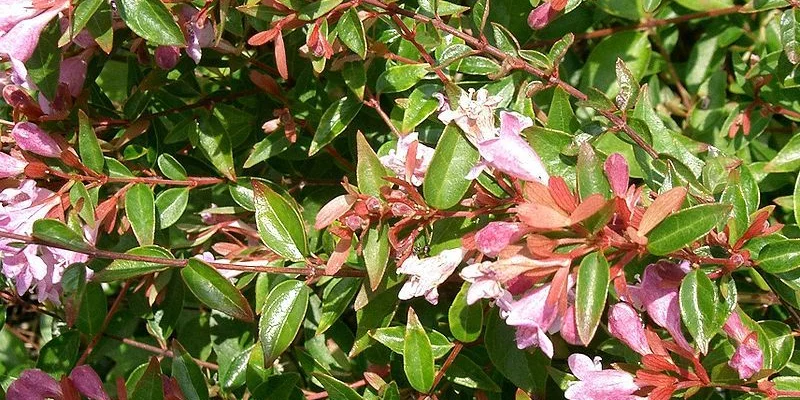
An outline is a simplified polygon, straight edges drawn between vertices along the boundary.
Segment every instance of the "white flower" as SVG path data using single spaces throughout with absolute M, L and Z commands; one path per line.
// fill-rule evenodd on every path
M 501 299 L 508 293 L 503 287 L 497 275 L 492 267 L 494 263 L 489 261 L 470 265 L 464 268 L 460 272 L 460 276 L 466 281 L 471 283 L 467 293 L 467 303 L 471 305 L 483 298 L 492 299 Z
M 417 132 L 412 132 L 401 138 L 400 138 L 395 149 L 391 149 L 387 155 L 380 157 L 380 161 L 384 166 L 392 171 L 399 177 L 407 180 L 415 186 L 420 186 L 423 182 L 425 174 L 429 166 L 434 153 L 434 149 L 419 142 Z M 416 151 L 413 165 L 409 165 L 410 176 L 407 178 L 407 163 L 409 148 L 416 142 Z
M 494 122 L 494 111 L 502 101 L 502 97 L 498 96 L 490 95 L 486 89 L 480 89 L 476 91 L 472 89 L 465 93 L 462 92 L 458 107 L 455 111 L 447 108 L 439 114 L 438 118 L 444 123 L 447 124 L 453 121 L 462 129 L 472 143 L 476 145 L 482 141 L 496 137 L 498 132 Z
M 442 283 L 454 272 L 456 268 L 461 262 L 465 251 L 461 248 L 457 248 L 443 251 L 436 256 L 420 259 L 415 254 L 406 259 L 401 266 L 397 269 L 398 273 L 409 275 L 407 280 L 397 296 L 402 300 L 408 300 L 415 297 L 424 296 L 429 303 L 436 305 L 438 302 L 438 293 L 437 286 Z

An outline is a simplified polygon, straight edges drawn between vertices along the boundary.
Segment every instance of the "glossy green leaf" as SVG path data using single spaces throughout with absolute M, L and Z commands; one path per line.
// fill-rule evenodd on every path
M 235 164 L 234 166 L 231 138 L 220 120 L 214 116 L 210 116 L 201 119 L 196 132 L 198 145 L 208 159 L 212 164 L 222 175 L 231 180 L 236 180 Z
M 422 393 L 426 393 L 432 388 L 435 376 L 434 361 L 430 340 L 413 309 L 409 308 L 406 328 L 404 338 L 403 365 L 406 377 L 413 388 Z
M 171 155 L 167 153 L 163 153 L 158 157 L 157 162 L 159 168 L 162 174 L 166 177 L 173 180 L 187 180 L 187 172 L 181 163 Z
M 580 128 L 580 125 L 571 106 L 569 94 L 558 86 L 554 91 L 548 115 L 547 124 L 547 128 L 569 133 L 574 132 Z
M 421 123 L 436 111 L 438 107 L 438 100 L 432 95 L 440 90 L 440 87 L 435 85 L 421 85 L 413 90 L 408 100 L 408 106 L 403 115 L 403 119 L 401 129 L 402 132 L 407 133 L 411 132 Z
M 383 224 L 376 227 L 370 227 L 367 231 L 362 243 L 363 247 L 363 254 L 366 266 L 368 278 L 372 290 L 376 290 L 382 280 L 387 267 L 391 250 L 388 236 L 389 228 L 389 224 Z
M 172 341 L 172 348 L 173 355 L 171 373 L 172 377 L 176 379 L 183 395 L 186 400 L 203 400 L 209 398 L 208 388 L 202 371 L 195 361 L 177 341 Z
M 467 295 L 470 285 L 469 283 L 464 283 L 450 306 L 448 313 L 448 320 L 451 332 L 455 339 L 463 343 L 469 343 L 479 339 L 483 324 L 483 302 L 480 301 L 472 305 L 467 305 Z
M 156 217 L 154 196 L 151 188 L 144 183 L 137 183 L 128 189 L 125 195 L 125 212 L 135 236 L 140 245 L 149 245 L 153 244 L 155 229 Z
M 62 47 L 66 45 L 71 41 L 85 28 L 92 17 L 100 8 L 105 1 L 103 0 L 85 0 L 78 3 L 77 4 L 72 13 L 72 17 L 68 26 L 58 41 L 58 47 Z
M 379 328 L 370 332 L 370 336 L 382 344 L 386 346 L 394 352 L 402 355 L 404 351 L 405 331 L 403 326 L 393 326 L 391 327 Z M 426 330 L 430 341 L 433 355 L 436 360 L 443 357 L 452 349 L 453 345 L 444 335 L 437 331 L 433 330 Z
M 94 275 L 94 279 L 101 282 L 107 282 L 120 281 L 168 269 L 170 265 L 141 261 L 117 259 L 115 260 L 105 268 Z M 173 255 L 166 249 L 153 245 L 149 245 L 132 249 L 126 252 L 126 254 L 141 256 L 164 258 L 165 259 L 174 259 Z
M 172 225 L 178 221 L 183 214 L 187 206 L 189 198 L 189 189 L 185 187 L 174 187 L 159 193 L 155 200 L 155 205 L 157 212 L 158 220 L 160 229 L 164 229 Z
M 81 302 L 81 306 L 78 313 L 78 318 L 76 322 L 76 326 L 80 332 L 88 336 L 93 336 L 101 332 L 103 323 L 108 310 L 107 301 L 106 297 L 101 287 L 98 283 L 90 283 L 86 285 Z
M 346 384 L 326 374 L 317 373 L 313 376 L 318 379 L 328 393 L 328 397 L 332 400 L 362 400 L 363 398 L 356 391 Z
M 699 351 L 704 354 L 708 352 L 708 345 L 710 341 L 719 330 L 727 319 L 728 313 L 725 306 L 720 303 L 717 287 L 706 275 L 703 271 L 694 270 L 685 276 L 680 286 L 679 301 L 682 319 L 689 332 L 695 340 Z
M 593 252 L 583 258 L 578 271 L 576 286 L 575 315 L 578 335 L 582 342 L 586 344 L 590 343 L 596 331 L 605 308 L 610 280 L 610 275 L 608 262 L 600 252 Z
M 507 326 L 497 313 L 489 313 L 484 340 L 487 352 L 494 367 L 516 386 L 523 390 L 544 398 L 545 386 L 548 375 L 546 367 L 550 365 L 550 360 L 541 350 L 529 351 L 517 349 L 515 335 L 515 327 Z
M 161 373 L 161 368 L 156 357 L 151 357 L 149 363 L 141 376 L 140 376 L 128 398 L 131 400 L 164 400 L 164 395 Z
M 678 211 L 668 216 L 647 235 L 648 239 L 647 250 L 656 255 L 665 255 L 678 250 L 703 237 L 716 226 L 727 216 L 730 210 L 730 206 L 723 204 L 702 204 Z
M 579 150 L 576 171 L 577 169 L 577 181 L 578 189 L 581 199 L 585 199 L 594 194 L 600 194 L 609 199 L 611 195 L 611 188 L 603 169 L 603 163 L 597 156 L 595 152 L 588 143 L 583 143 Z
M 53 338 L 40 348 L 36 368 L 55 376 L 59 376 L 68 375 L 74 367 L 79 357 L 80 339 L 80 334 L 76 331 L 73 330 L 64 332 L 60 335 Z
M 321 0 L 319 1 L 311 2 L 299 9 L 299 18 L 302 20 L 309 21 L 317 19 L 324 15 L 343 2 L 343 0 Z
M 287 200 L 268 186 L 254 179 L 252 183 L 255 199 L 256 223 L 261 239 L 268 248 L 282 257 L 295 261 L 304 260 L 308 251 L 306 231 L 301 217 L 298 210 Z
M 191 258 L 185 267 L 181 269 L 181 274 L 186 285 L 196 298 L 211 309 L 219 311 L 232 317 L 251 322 L 254 318 L 253 312 L 247 300 L 234 285 L 214 268 L 196 258 Z
M 387 172 L 377 155 L 369 144 L 364 136 L 359 132 L 356 137 L 357 147 L 357 163 L 356 172 L 358 188 L 363 193 L 380 199 L 380 188 L 388 183 L 383 178 L 387 176 Z
M 92 246 L 84 241 L 83 237 L 75 231 L 60 221 L 51 219 L 43 219 L 33 222 L 32 236 L 38 239 L 57 244 L 67 249 L 76 250 L 86 250 L 91 248 Z
M 793 203 L 793 210 L 794 216 L 796 221 L 800 223 L 800 175 L 799 173 L 794 187 L 792 205 Z
M 355 278 L 337 278 L 327 285 L 323 292 L 321 316 L 316 330 L 316 334 L 320 334 L 325 332 L 329 328 L 340 318 L 342 314 L 350 305 L 360 287 L 360 280 Z
M 132 31 L 154 45 L 161 45 L 182 46 L 186 45 L 183 33 L 174 20 L 172 15 L 161 0 L 121 0 L 116 2 L 117 10 L 119 15 Z
M 29 79 L 36 85 L 44 96 L 51 101 L 55 99 L 59 81 L 61 61 L 61 53 L 58 47 L 58 41 L 61 34 L 58 21 L 50 21 L 38 35 L 38 41 L 30 57 L 25 63 Z M 4 49 L 9 47 L 4 44 Z
M 367 45 L 363 24 L 358 15 L 356 8 L 349 8 L 342 16 L 339 20 L 337 27 L 338 35 L 339 39 L 351 50 L 357 54 L 363 59 L 366 59 Z
M 411 88 L 428 73 L 428 64 L 404 64 L 390 67 L 380 75 L 376 84 L 376 91 L 379 93 L 391 93 L 404 91 Z
M 269 294 L 262 309 L 259 324 L 259 337 L 266 364 L 271 365 L 289 346 L 297 334 L 305 316 L 309 298 L 308 290 L 302 282 L 295 280 L 288 280 L 277 285 Z
M 78 144 L 79 152 L 82 163 L 92 170 L 98 173 L 102 173 L 105 162 L 101 148 L 94 130 L 88 117 L 81 109 L 78 112 L 79 121 Z
M 785 54 L 791 63 L 795 64 L 800 63 L 800 10 L 792 8 L 784 11 L 780 20 L 780 28 L 781 40 Z
M 792 172 L 800 168 L 800 135 L 793 135 L 786 144 L 772 159 L 769 163 L 764 166 L 764 171 L 772 173 L 783 172 Z
M 640 32 L 621 32 L 606 37 L 592 49 L 582 73 L 579 88 L 586 93 L 591 88 L 596 88 L 608 96 L 615 96 L 619 91 L 619 86 L 616 75 L 615 66 L 617 58 L 622 59 L 632 74 L 637 80 L 643 76 L 649 63 L 651 52 L 651 46 L 646 33 Z
M 794 270 L 800 267 L 800 239 L 788 239 L 767 244 L 759 253 L 757 259 L 758 266 L 763 270 L 770 273 L 777 274 L 789 272 Z
M 320 123 L 315 132 L 309 150 L 309 156 L 313 155 L 331 142 L 345 130 L 361 109 L 363 105 L 361 101 L 353 97 L 345 96 L 330 105 L 320 119 Z
M 474 389 L 497 393 L 501 393 L 501 388 L 484 372 L 483 368 L 462 353 L 461 352 L 453 361 L 445 373 L 445 378 L 455 384 L 469 388 Z
M 423 191 L 424 197 L 430 206 L 440 209 L 448 209 L 457 205 L 465 195 L 472 182 L 465 178 L 469 172 L 479 160 L 479 154 L 476 148 L 469 142 L 455 125 L 448 125 L 440 138 L 433 156 L 427 173 L 424 179 Z

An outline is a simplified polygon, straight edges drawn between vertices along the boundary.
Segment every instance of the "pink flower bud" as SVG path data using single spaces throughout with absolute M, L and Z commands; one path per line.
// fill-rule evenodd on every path
M 177 64 L 179 60 L 180 56 L 180 49 L 175 46 L 158 46 L 155 51 L 155 59 L 156 65 L 160 68 L 164 70 L 170 70 L 174 68 Z
M 475 234 L 475 241 L 477 249 L 489 257 L 495 257 L 505 248 L 509 245 L 516 242 L 525 234 L 525 230 L 521 224 L 509 222 L 495 221 L 488 224 Z
M 84 396 L 94 400 L 110 400 L 109 396 L 105 391 L 101 380 L 97 373 L 88 365 L 82 365 L 73 369 L 69 376 L 76 389 Z
M 618 303 L 610 307 L 608 317 L 608 325 L 610 334 L 624 343 L 633 350 L 642 355 L 650 354 L 652 353 L 646 337 L 642 322 L 636 310 L 630 305 L 626 303 Z
M 61 150 L 55 140 L 48 134 L 36 125 L 30 122 L 23 122 L 15 125 L 12 131 L 12 135 L 20 148 L 24 150 L 41 156 L 55 158 L 60 157 Z
M 549 0 L 532 10 L 528 17 L 528 23 L 531 28 L 536 30 L 544 28 L 547 25 L 558 15 L 558 11 L 553 8 Z
M 612 153 L 606 160 L 604 164 L 604 170 L 612 189 L 613 193 L 618 197 L 625 197 L 628 188 L 629 180 L 629 167 L 627 162 L 621 154 L 617 153 Z

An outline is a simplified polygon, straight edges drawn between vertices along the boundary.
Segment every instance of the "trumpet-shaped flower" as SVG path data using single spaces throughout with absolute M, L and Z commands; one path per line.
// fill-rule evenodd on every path
M 652 352 L 648 343 L 643 325 L 640 317 L 638 313 L 630 304 L 620 302 L 614 305 L 609 308 L 608 317 L 608 325 L 610 334 L 624 343 L 633 350 L 642 355 L 651 354 Z
M 415 297 L 424 296 L 428 302 L 434 305 L 438 303 L 438 285 L 444 282 L 455 270 L 462 260 L 464 255 L 464 250 L 461 248 L 457 248 L 443 251 L 435 256 L 421 259 L 414 255 L 407 258 L 397 270 L 398 273 L 404 274 L 409 276 L 397 296 L 402 300 L 407 300 Z
M 763 368 L 763 353 L 758 344 L 757 333 L 746 328 L 742 322 L 741 318 L 738 313 L 734 311 L 723 326 L 723 329 L 729 337 L 736 341 L 738 345 L 734 354 L 728 364 L 737 371 L 741 379 L 748 379 Z
M 543 183 L 548 183 L 549 176 L 541 159 L 521 135 L 524 129 L 533 125 L 532 119 L 514 112 L 501 112 L 500 132 L 499 137 L 479 141 L 477 145 L 482 159 L 467 175 L 467 179 L 474 179 L 487 167 L 492 167 L 502 172 L 525 181 L 537 181 Z
M 568 364 L 573 374 L 580 380 L 570 383 L 565 393 L 566 400 L 643 400 L 646 398 L 632 394 L 639 390 L 634 380 L 634 376 L 626 372 L 612 369 L 602 369 L 601 360 L 598 356 L 593 360 L 583 354 L 575 353 L 568 358 Z
M 494 111 L 502 100 L 502 97 L 490 95 L 486 89 L 480 89 L 476 91 L 470 88 L 468 92 L 462 92 L 458 105 L 457 110 L 451 110 L 445 102 L 442 108 L 446 108 L 437 116 L 443 123 L 447 124 L 452 121 L 456 123 L 466 135 L 471 142 L 476 145 L 482 141 L 493 138 L 497 136 L 494 120 Z
M 533 346 L 538 347 L 549 357 L 553 356 L 554 349 L 552 342 L 546 333 L 553 327 L 556 314 L 546 309 L 546 301 L 551 287 L 549 283 L 531 291 L 518 300 L 511 302 L 506 311 L 506 324 L 517 327 L 516 336 L 517 348 L 524 349 Z
M 526 232 L 523 225 L 520 223 L 497 221 L 492 221 L 475 234 L 475 241 L 477 249 L 489 257 L 495 257 L 505 248 L 509 245 L 519 240 Z
M 47 133 L 40 128 L 36 124 L 29 122 L 22 122 L 16 124 L 12 131 L 12 135 L 20 148 L 26 151 L 45 157 L 58 158 L 61 154 L 61 150 L 56 141 Z
M 483 298 L 492 299 L 499 299 L 505 296 L 508 292 L 503 287 L 498 275 L 492 266 L 493 262 L 483 262 L 470 265 L 462 269 L 459 274 L 464 280 L 471 283 L 467 293 L 467 303 L 471 305 Z
M 395 149 L 391 149 L 387 155 L 380 157 L 381 163 L 401 178 L 406 179 L 412 184 L 419 187 L 423 182 L 426 173 L 434 153 L 434 149 L 419 142 L 417 132 L 411 132 L 398 140 L 397 144 Z M 414 158 L 409 160 L 409 151 L 412 146 L 416 146 Z

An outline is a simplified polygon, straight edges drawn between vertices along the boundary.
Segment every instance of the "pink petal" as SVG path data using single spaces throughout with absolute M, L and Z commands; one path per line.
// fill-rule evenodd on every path
M 641 319 L 635 309 L 627 303 L 618 303 L 609 308 L 608 323 L 610 334 L 624 343 L 633 350 L 642 355 L 650 354 L 651 350 L 647 341 Z
M 19 175 L 23 173 L 28 163 L 25 161 L 1 152 L 0 153 L 0 178 L 4 178 L 13 177 Z
M 60 156 L 61 150 L 54 139 L 35 124 L 28 122 L 23 122 L 15 125 L 12 131 L 12 135 L 20 148 L 27 151 L 46 157 L 56 158 Z
M 733 311 L 723 326 L 723 330 L 737 342 L 741 342 L 750 334 L 750 330 L 746 328 L 743 324 L 738 312 Z
M 63 395 L 60 386 L 52 377 L 40 370 L 36 369 L 30 369 L 24 371 L 17 380 L 10 385 L 6 394 L 8 399 L 19 400 L 40 400 L 46 398 L 59 398 Z
M 560 332 L 561 337 L 568 343 L 572 345 L 585 345 L 581 340 L 578 334 L 577 330 L 575 312 L 575 307 L 571 305 L 567 308 L 561 327 Z
M 523 226 L 519 223 L 495 221 L 488 224 L 475 234 L 475 240 L 477 249 L 489 257 L 495 257 L 504 249 L 509 245 L 518 241 L 525 233 Z
M 508 135 L 510 134 L 521 135 L 522 131 L 527 128 L 533 126 L 533 122 L 530 118 L 515 112 L 500 111 L 500 135 Z
M 629 180 L 629 167 L 627 162 L 621 154 L 617 153 L 612 153 L 606 160 L 604 164 L 604 170 L 612 189 L 613 193 L 618 197 L 625 197 L 628 188 Z
M 568 364 L 573 375 L 574 375 L 581 380 L 585 380 L 590 377 L 591 373 L 596 372 L 601 370 L 601 366 L 584 354 L 576 353 L 568 356 Z
M 61 0 L 56 6 L 32 18 L 26 19 L 19 22 L 12 28 L 0 36 L 0 54 L 7 54 L 10 58 L 19 60 L 25 62 L 30 58 L 38 43 L 39 38 L 43 30 L 50 20 L 69 5 L 69 1 Z
M 155 59 L 156 65 L 160 68 L 164 70 L 170 70 L 174 68 L 177 64 L 179 60 L 180 56 L 180 49 L 176 46 L 158 46 L 155 51 Z
M 478 144 L 478 148 L 481 155 L 486 161 L 491 166 L 502 172 L 525 181 L 537 181 L 543 183 L 547 183 L 550 178 L 541 160 L 538 155 L 523 138 L 515 134 L 505 134 L 497 138 L 486 140 Z
M 87 62 L 82 55 L 76 56 L 64 59 L 61 63 L 59 81 L 66 84 L 72 97 L 78 97 L 82 91 L 86 77 L 88 63 Z
M 99 376 L 92 368 L 87 365 L 82 365 L 73 369 L 70 375 L 70 379 L 77 389 L 82 395 L 87 397 L 91 400 L 110 400 L 110 398 L 103 388 L 102 382 Z
M 550 0 L 545 2 L 530 12 L 527 22 L 532 29 L 539 29 L 543 28 L 551 22 L 556 16 L 559 13 L 551 7 Z
M 763 368 L 763 354 L 758 344 L 757 338 L 757 334 L 753 332 L 745 338 L 745 339 L 737 348 L 733 356 L 728 364 L 737 371 L 741 379 L 748 379 Z

